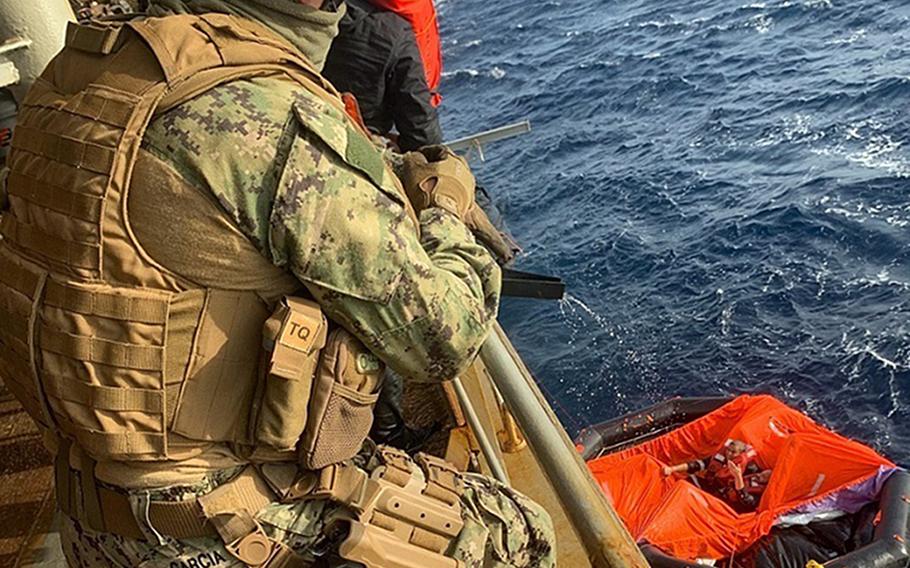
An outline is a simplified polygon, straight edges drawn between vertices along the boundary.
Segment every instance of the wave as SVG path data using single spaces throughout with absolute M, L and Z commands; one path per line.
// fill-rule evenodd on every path
M 607 11 L 580 0 L 547 1 L 534 10 L 515 0 L 496 3 L 463 0 L 442 10 L 443 35 L 447 35 L 443 114 L 445 129 L 466 132 L 529 117 L 535 130 L 525 137 L 491 145 L 478 169 L 527 251 L 518 268 L 563 276 L 571 294 L 563 303 L 505 302 L 502 321 L 571 429 L 674 395 L 773 392 L 848 435 L 861 438 L 899 460 L 910 460 L 910 408 L 905 385 L 910 383 L 910 204 L 905 196 L 910 165 L 910 122 L 902 112 L 910 95 L 906 18 L 886 5 L 866 0 L 848 4 L 818 0 L 747 0 L 732 4 L 715 0 L 611 3 Z

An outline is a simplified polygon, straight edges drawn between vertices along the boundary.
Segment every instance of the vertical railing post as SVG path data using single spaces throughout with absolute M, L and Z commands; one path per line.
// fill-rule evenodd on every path
M 456 377 L 452 382 L 456 395 L 464 413 L 467 422 L 470 427 L 494 478 L 506 485 L 510 485 L 508 474 L 486 432 L 473 404 L 464 387 L 460 378 Z
M 493 331 L 481 350 L 481 357 L 490 374 L 567 513 L 587 552 L 594 568 L 647 568 L 648 564 L 621 521 L 588 471 L 587 467 L 528 371 L 519 364 L 517 356 L 500 326 L 496 324 Z

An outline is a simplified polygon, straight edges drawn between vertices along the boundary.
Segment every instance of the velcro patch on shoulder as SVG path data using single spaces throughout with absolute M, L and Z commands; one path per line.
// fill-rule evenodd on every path
M 381 153 L 378 148 L 361 133 L 357 131 L 350 125 L 346 125 L 348 132 L 348 142 L 345 151 L 345 161 L 363 172 L 378 186 L 382 186 L 385 169 L 384 161 Z
M 375 185 L 380 188 L 397 202 L 403 203 L 403 198 L 398 192 L 386 185 L 387 168 L 382 152 L 361 132 L 354 126 L 349 118 L 342 111 L 319 99 L 314 94 L 297 101 L 294 106 L 295 115 L 302 127 L 315 135 L 325 143 L 347 164 L 365 176 Z

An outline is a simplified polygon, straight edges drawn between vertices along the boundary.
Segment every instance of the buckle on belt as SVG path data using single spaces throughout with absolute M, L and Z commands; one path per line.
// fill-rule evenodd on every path
M 456 505 L 463 492 L 463 486 L 459 472 L 450 464 L 439 458 L 422 453 L 418 453 L 415 460 L 426 473 L 426 487 L 424 491 L 425 495 L 441 500 L 451 506 Z
M 381 446 L 377 448 L 377 455 L 385 467 L 384 471 L 380 473 L 381 478 L 400 487 L 406 487 L 413 477 L 412 462 L 406 453 L 400 450 L 386 446 Z
M 265 533 L 261 526 L 257 523 L 254 531 L 238 539 L 231 543 L 225 545 L 226 550 L 233 556 L 248 566 L 255 567 L 266 566 L 274 554 L 276 548 L 273 542 Z
M 314 498 L 323 498 L 357 507 L 363 500 L 363 495 L 368 478 L 367 474 L 356 466 L 343 464 L 334 464 L 319 470 L 317 483 L 310 494 Z

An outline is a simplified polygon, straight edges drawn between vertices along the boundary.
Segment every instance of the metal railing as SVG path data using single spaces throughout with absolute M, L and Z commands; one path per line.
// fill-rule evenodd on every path
M 477 152 L 479 158 L 484 161 L 483 145 L 527 133 L 531 131 L 531 126 L 530 121 L 526 120 L 520 122 L 507 125 L 482 132 L 454 140 L 445 143 L 453 152 L 462 153 L 468 155 L 473 151 Z
M 581 540 L 594 568 L 645 568 L 649 565 L 589 472 L 583 460 L 542 394 L 530 373 L 524 368 L 501 327 L 497 323 L 481 350 L 481 357 L 494 383 L 499 390 L 557 495 Z

